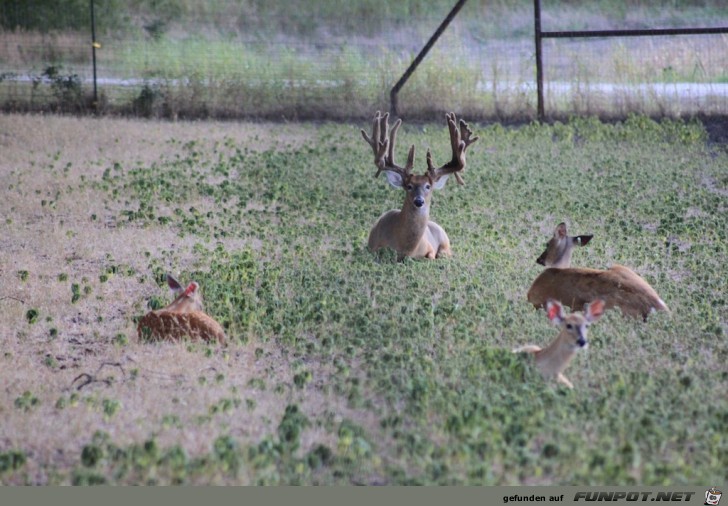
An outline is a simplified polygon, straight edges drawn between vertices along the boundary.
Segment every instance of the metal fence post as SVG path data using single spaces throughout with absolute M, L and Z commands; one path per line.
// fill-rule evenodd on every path
M 539 122 L 543 122 L 545 116 L 544 105 L 543 82 L 542 48 L 541 14 L 540 0 L 534 0 L 535 42 L 536 70 L 537 92 L 537 117 Z
M 390 113 L 394 116 L 398 116 L 398 94 L 400 90 L 424 58 L 434 44 L 467 1 L 468 0 L 459 0 L 434 33 L 420 52 L 413 61 L 399 80 L 390 91 Z
M 98 106 L 97 77 L 96 50 L 99 45 L 96 40 L 95 18 L 94 9 L 94 0 L 90 0 L 91 32 L 92 30 L 92 54 L 93 76 L 93 106 L 95 110 Z

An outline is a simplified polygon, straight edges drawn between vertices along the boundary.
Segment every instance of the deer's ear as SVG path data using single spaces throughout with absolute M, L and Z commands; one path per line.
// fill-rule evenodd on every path
M 171 290 L 176 293 L 181 291 L 184 289 L 183 288 L 180 284 L 171 274 L 167 274 L 166 276 L 168 285 Z
M 564 320 L 565 316 L 563 307 L 560 302 L 553 300 L 549 299 L 546 304 L 546 309 L 549 320 L 556 324 L 560 324 Z
M 402 177 L 399 173 L 391 171 L 385 171 L 385 175 L 390 185 L 396 188 L 403 188 L 404 183 Z
M 188 297 L 192 295 L 197 291 L 199 287 L 198 283 L 192 281 L 187 287 L 184 291 L 183 294 L 184 296 Z
M 586 306 L 585 316 L 589 322 L 593 322 L 599 319 L 603 314 L 605 310 L 605 301 L 601 299 L 597 299 L 592 302 Z
M 573 241 L 575 245 L 581 246 L 585 246 L 593 237 L 593 235 L 579 235 L 581 236 L 577 236 L 573 237 Z
M 433 189 L 438 190 L 442 189 L 445 185 L 448 179 L 449 175 L 450 174 L 445 174 L 435 181 L 433 185 Z
M 557 239 L 561 239 L 567 236 L 567 229 L 566 224 L 562 222 L 557 226 L 555 230 L 554 237 Z

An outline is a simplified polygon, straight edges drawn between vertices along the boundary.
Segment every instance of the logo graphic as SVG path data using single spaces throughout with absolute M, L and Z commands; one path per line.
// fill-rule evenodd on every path
M 722 492 L 715 487 L 713 487 L 706 491 L 705 496 L 705 505 L 716 506 L 718 505 L 720 500 L 722 496 Z

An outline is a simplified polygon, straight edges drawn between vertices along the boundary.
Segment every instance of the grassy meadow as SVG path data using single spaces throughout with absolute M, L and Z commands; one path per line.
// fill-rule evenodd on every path
M 397 262 L 392 251 L 376 256 L 365 249 L 368 231 L 380 214 L 401 204 L 402 195 L 374 176 L 371 151 L 358 132 L 370 123 L 168 122 L 7 114 L 0 116 L 0 350 L 0 484 L 278 484 L 664 485 L 726 482 L 728 461 L 727 279 L 728 155 L 724 145 L 711 142 L 701 124 L 651 120 L 636 116 L 612 125 L 590 119 L 515 128 L 472 123 L 480 140 L 470 147 L 464 187 L 450 183 L 433 197 L 431 217 L 448 231 L 455 255 L 449 259 Z M 629 266 L 650 282 L 671 309 L 642 323 L 611 311 L 590 329 L 590 348 L 579 353 L 565 373 L 576 386 L 572 391 L 542 379 L 528 359 L 509 352 L 522 343 L 547 344 L 559 332 L 525 300 L 528 287 L 542 268 L 534 262 L 559 221 L 566 221 L 572 234 L 595 234 L 588 246 L 574 253 L 573 265 L 606 268 L 614 262 Z M 208 312 L 224 326 L 231 344 L 225 348 L 197 342 L 145 343 L 136 339 L 136 319 L 171 300 L 163 275 L 200 282 Z M 411 143 L 417 146 L 416 168 L 422 171 L 427 147 L 440 164 L 451 156 L 444 118 L 425 123 L 405 122 L 398 138 L 400 161 Z

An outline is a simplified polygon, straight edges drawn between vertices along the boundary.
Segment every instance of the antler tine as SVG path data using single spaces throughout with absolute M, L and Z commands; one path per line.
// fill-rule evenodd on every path
M 426 155 L 426 158 L 428 174 L 433 181 L 436 177 L 436 169 L 433 164 L 431 150 L 428 148 Z
M 368 144 L 372 147 L 374 156 L 374 162 L 378 169 L 375 177 L 379 175 L 385 164 L 385 160 L 387 151 L 386 124 L 387 120 L 386 115 L 383 118 L 379 110 L 377 111 L 374 118 L 371 137 L 362 129 L 360 130 L 363 137 Z
M 460 132 L 457 126 L 455 114 L 451 112 L 446 114 L 446 119 L 450 135 L 451 145 L 453 156 L 457 153 L 459 153 L 460 148 L 461 136 Z
M 387 170 L 397 172 L 404 178 L 408 176 L 413 166 L 414 156 L 414 144 L 411 149 L 406 167 L 401 167 L 394 162 L 394 150 L 397 132 L 402 123 L 401 119 L 396 120 L 390 131 L 388 121 L 389 117 L 389 113 L 380 114 L 382 112 L 377 111 L 374 118 L 371 138 L 364 130 L 361 130 L 362 135 L 367 142 L 372 146 L 375 158 L 374 162 L 377 167 L 376 177 L 383 171 Z
M 438 179 L 443 176 L 449 174 L 453 174 L 460 185 L 465 184 L 460 174 L 466 165 L 465 152 L 468 146 L 478 140 L 479 136 L 472 137 L 473 133 L 468 124 L 461 119 L 458 124 L 456 116 L 452 111 L 446 115 L 450 136 L 452 152 L 452 160 L 436 169 L 431 161 L 431 155 L 428 150 L 428 172 L 433 179 Z
M 410 148 L 406 165 L 404 169 L 405 176 L 410 174 L 412 170 L 414 165 L 415 149 L 415 145 L 413 144 Z
M 394 148 L 396 143 L 396 139 L 398 130 L 402 123 L 402 119 L 398 119 L 394 124 L 391 129 L 389 133 L 388 140 L 389 145 L 388 148 L 388 156 L 387 160 L 389 164 L 395 166 L 394 157 Z M 388 125 L 385 122 L 385 132 Z M 385 116 L 388 117 L 388 112 Z
M 464 152 L 465 148 L 479 139 L 479 136 L 472 137 L 473 133 L 468 124 L 464 120 L 460 119 L 459 124 L 460 125 L 461 141 L 466 144 L 462 147 Z M 454 114 L 453 117 L 454 120 Z

